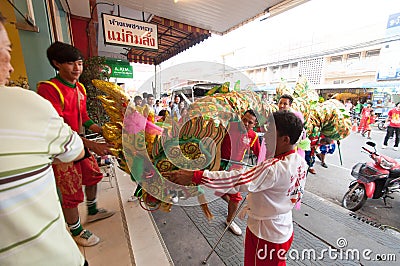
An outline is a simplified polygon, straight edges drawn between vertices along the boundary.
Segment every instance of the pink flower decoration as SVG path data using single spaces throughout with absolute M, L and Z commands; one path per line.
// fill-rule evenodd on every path
M 133 111 L 135 112 L 125 115 L 124 123 L 124 127 L 128 134 L 136 134 L 144 129 L 147 133 L 151 134 L 156 135 L 161 135 L 163 129 L 147 120 L 144 116 L 137 111 Z
M 152 135 L 161 135 L 161 134 L 163 130 L 164 129 L 154 124 L 147 120 L 146 127 L 146 133 L 148 133 Z
M 137 111 L 132 112 L 134 113 L 127 114 L 125 115 L 124 122 L 124 126 L 126 131 L 130 134 L 136 134 L 142 130 L 144 130 L 146 125 L 147 119 Z

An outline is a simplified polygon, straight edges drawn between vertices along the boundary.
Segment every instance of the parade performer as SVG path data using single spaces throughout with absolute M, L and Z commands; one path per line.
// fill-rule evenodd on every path
M 377 118 L 377 116 L 375 114 L 374 110 L 371 110 L 370 112 L 370 116 L 367 120 L 366 126 L 363 132 L 361 133 L 364 138 L 366 134 L 367 135 L 367 139 L 371 139 L 371 127 L 370 125 L 375 123 Z
M 293 150 L 303 130 L 303 125 L 300 119 L 291 112 L 279 111 L 273 113 L 276 129 L 276 143 L 275 156 L 248 170 L 216 171 L 197 171 L 179 170 L 170 172 L 168 177 L 171 181 L 182 185 L 203 184 L 207 187 L 221 192 L 232 191 L 248 191 L 248 207 L 246 208 L 248 216 L 244 252 L 244 265 L 248 266 L 259 265 L 287 265 L 284 256 L 290 247 L 293 239 L 292 209 L 302 196 L 306 179 L 307 165 L 303 158 Z M 260 249 L 264 249 L 268 256 L 260 256 Z M 267 252 L 273 249 L 280 252 Z
M 249 149 L 258 157 L 260 152 L 260 143 L 257 135 L 253 130 L 257 122 L 257 117 L 253 110 L 249 109 L 244 114 L 241 119 L 241 122 L 231 122 L 229 125 L 229 129 L 222 142 L 221 149 L 221 158 L 222 158 L 220 170 L 225 170 L 240 169 L 243 167 L 240 163 Z M 242 199 L 240 192 L 235 193 L 231 193 L 220 195 L 228 204 L 228 213 L 226 221 L 226 225 L 230 225 L 230 230 L 237 235 L 241 235 L 242 231 L 238 225 L 233 221 L 231 222 L 238 208 L 239 204 Z
M 97 208 L 97 184 L 103 177 L 96 160 L 89 150 L 90 150 L 101 156 L 109 154 L 111 145 L 106 143 L 96 143 L 81 136 L 86 150 L 86 154 L 84 159 L 74 163 L 53 165 L 57 185 L 62 195 L 62 206 L 65 219 L 72 234 L 77 244 L 84 246 L 92 246 L 97 244 L 100 240 L 97 236 L 82 227 L 77 206 L 84 200 L 84 195 L 81 186 L 85 186 L 86 201 L 88 213 L 87 221 L 92 222 L 109 217 L 115 213 L 101 208 Z M 54 42 L 47 50 L 47 56 L 50 63 L 58 72 L 57 76 L 47 81 L 39 82 L 37 93 L 49 101 L 50 101 L 58 113 L 73 130 L 81 135 L 84 133 L 84 127 L 96 133 L 102 133 L 102 128 L 93 122 L 88 115 L 86 108 L 86 92 L 84 87 L 78 80 L 83 70 L 83 57 L 80 51 L 71 45 L 59 42 Z
M 316 156 L 321 162 L 321 166 L 325 168 L 329 168 L 328 167 L 325 161 L 326 154 L 333 154 L 336 149 L 336 145 L 334 141 L 327 137 L 322 136 L 320 137 L 319 146 L 319 153 L 316 152 Z M 338 146 L 340 142 L 338 140 Z
M 358 132 L 356 133 L 364 133 L 368 125 L 368 122 L 370 118 L 371 114 L 370 114 L 373 109 L 372 108 L 372 103 L 370 102 L 369 101 L 363 109 L 362 109 L 360 122 L 358 128 Z
M 281 96 L 278 103 L 278 109 L 280 110 L 284 110 L 293 112 L 296 116 L 300 118 L 303 123 L 304 123 L 304 117 L 302 113 L 294 110 L 292 108 L 293 100 L 294 100 L 292 96 L 287 94 L 285 94 Z M 309 140 L 308 142 L 305 132 L 305 130 L 302 135 L 302 139 L 300 139 L 304 142 L 302 143 L 307 142 L 307 144 L 303 145 L 305 144 L 302 145 L 303 149 L 305 146 L 309 151 L 309 145 L 310 147 Z M 305 152 L 301 147 L 297 147 L 297 151 L 304 159 L 305 157 Z
M 395 141 L 393 149 L 397 151 L 400 139 L 400 102 L 396 103 L 395 108 L 391 109 L 388 113 L 388 116 L 385 122 L 385 125 L 388 124 L 387 129 L 387 131 L 382 148 L 384 149 L 387 148 L 389 138 L 395 134 Z
M 312 174 L 316 174 L 316 170 L 314 168 L 315 158 L 316 150 L 317 146 L 318 148 L 319 136 L 312 136 L 314 137 L 309 137 L 310 143 L 310 150 L 305 151 L 305 159 L 308 165 L 308 172 L 310 172 Z

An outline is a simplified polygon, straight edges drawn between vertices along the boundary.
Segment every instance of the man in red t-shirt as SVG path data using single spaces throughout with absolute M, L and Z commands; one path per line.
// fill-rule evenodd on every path
M 396 103 L 395 108 L 391 109 L 388 113 L 388 117 L 387 117 L 385 125 L 389 122 L 389 124 L 387 127 L 387 131 L 382 148 L 383 149 L 387 148 L 389 138 L 395 134 L 395 143 L 393 149 L 397 151 L 398 149 L 399 142 L 400 138 L 400 102 Z
M 88 230 L 83 229 L 79 215 L 78 206 L 85 198 L 81 187 L 85 186 L 86 202 L 88 213 L 87 222 L 92 222 L 109 217 L 115 213 L 112 211 L 108 211 L 102 208 L 97 208 L 97 184 L 103 177 L 96 160 L 89 150 L 101 156 L 111 153 L 109 149 L 113 145 L 105 143 L 98 143 L 81 137 L 87 152 L 84 159 L 73 163 L 67 163 L 53 164 L 53 169 L 56 179 L 56 184 L 62 196 L 62 208 L 66 222 L 76 243 L 81 246 L 92 246 L 97 244 L 100 239 Z M 83 70 L 83 57 L 80 51 L 76 48 L 68 44 L 60 42 L 54 42 L 47 50 L 47 56 L 50 63 L 58 72 L 57 76 L 48 81 L 40 82 L 37 90 L 38 94 L 50 101 L 58 113 L 71 128 L 79 134 L 84 132 L 83 127 L 87 128 L 96 133 L 102 133 L 101 127 L 94 123 L 88 115 L 86 107 L 86 92 L 84 86 L 78 80 Z
M 259 157 L 260 147 L 259 139 L 257 135 L 253 130 L 257 121 L 257 117 L 253 110 L 247 110 L 242 117 L 241 122 L 231 122 L 227 133 L 221 145 L 221 170 L 230 170 L 243 168 L 240 163 L 243 159 L 246 152 L 251 149 L 256 156 Z M 226 223 L 227 225 L 232 220 L 238 208 L 239 203 L 242 199 L 240 192 L 230 194 L 228 193 L 221 196 L 224 200 L 228 202 L 228 213 Z M 232 221 L 230 228 L 234 234 L 241 235 L 242 231 L 238 225 Z

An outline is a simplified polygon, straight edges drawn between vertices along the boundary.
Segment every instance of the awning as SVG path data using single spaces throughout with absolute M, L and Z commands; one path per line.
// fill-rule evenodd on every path
M 253 88 L 253 91 L 258 92 L 263 92 L 276 93 L 276 86 L 277 88 L 279 84 L 274 84 L 276 85 L 268 85 L 260 86 Z
M 145 0 L 107 0 L 100 2 L 118 5 L 147 13 L 196 27 L 204 29 L 217 34 L 224 34 L 268 13 L 269 17 L 277 15 L 310 0 L 253 0 L 249 1 L 237 0 Z
M 119 58 L 122 54 L 127 56 L 128 60 L 132 62 L 157 65 L 166 60 L 211 36 L 211 33 L 221 34 L 225 34 L 247 23 L 256 19 L 271 17 L 279 14 L 304 3 L 310 0 L 254 0 L 250 1 L 234 0 L 204 0 L 200 1 L 186 0 L 106 0 L 96 3 L 92 8 L 97 8 L 98 21 L 101 21 L 100 16 L 102 12 L 115 15 L 128 10 L 133 11 L 120 16 L 126 18 L 153 23 L 159 25 L 158 34 L 159 50 L 155 52 L 138 48 L 134 48 L 111 45 L 104 46 L 98 51 L 102 56 Z M 89 14 L 88 10 L 89 0 L 69 0 L 66 8 L 73 14 L 92 18 L 93 11 Z M 99 44 L 102 41 L 99 36 Z M 82 11 L 82 6 L 86 7 Z
M 131 48 L 127 53 L 127 57 L 130 62 L 149 64 L 157 65 L 166 60 L 198 43 L 199 43 L 211 36 L 211 33 L 207 30 L 159 17 L 154 16 L 150 22 L 158 26 L 158 45 L 159 49 L 157 51 L 145 50 L 135 48 Z
M 348 89 L 354 89 L 365 88 L 362 83 L 356 82 L 358 83 L 337 84 L 321 84 L 315 85 L 315 89 L 320 90 L 335 89 L 339 89 L 343 90 Z
M 364 83 L 362 84 L 362 88 L 383 88 L 381 87 L 388 88 L 400 88 L 400 81 L 383 81 L 379 82 L 370 82 Z

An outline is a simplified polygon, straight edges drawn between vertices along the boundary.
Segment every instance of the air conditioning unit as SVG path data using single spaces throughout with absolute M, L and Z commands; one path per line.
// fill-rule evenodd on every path
M 335 80 L 334 79 L 333 84 L 344 84 L 344 80 Z

